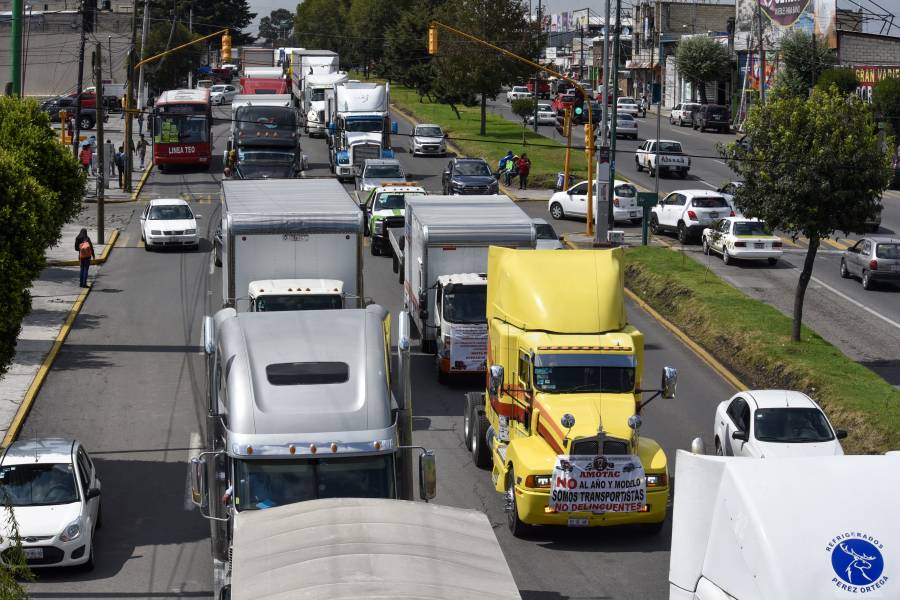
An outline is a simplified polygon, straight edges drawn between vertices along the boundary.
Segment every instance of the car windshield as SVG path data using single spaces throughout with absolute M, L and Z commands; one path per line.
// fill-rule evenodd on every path
M 0 485 L 8 497 L 11 506 L 25 506 L 66 504 L 78 501 L 79 497 L 73 468 L 72 464 L 25 464 L 0 467 Z
M 766 442 L 787 443 L 801 443 L 824 442 L 834 439 L 834 434 L 823 413 L 816 408 L 770 408 L 758 409 L 755 413 L 754 431 L 756 439 Z
M 734 235 L 770 235 L 770 232 L 763 221 L 740 221 L 734 223 L 734 227 L 733 231 Z
M 184 205 L 159 205 L 151 207 L 148 217 L 149 220 L 177 220 L 192 219 L 193 215 L 189 207 Z
M 616 187 L 615 192 L 617 196 L 630 198 L 632 197 L 636 197 L 637 189 L 633 186 L 629 184 L 624 184 Z
M 876 245 L 875 254 L 876 258 L 900 260 L 900 244 L 892 243 L 880 243 Z
M 722 197 L 698 197 L 692 199 L 691 203 L 694 208 L 725 208 L 729 207 L 727 201 Z
M 450 323 L 469 324 L 486 322 L 486 295 L 487 289 L 485 285 L 454 285 L 445 292 L 443 298 L 443 318 Z
M 222 85 L 215 85 L 210 88 L 210 92 L 212 93 L 219 92 L 224 92 L 226 88 Z
M 364 498 L 395 498 L 393 455 L 385 454 L 348 458 L 337 458 L 296 460 L 236 460 L 236 480 L 234 503 L 238 510 L 254 510 L 315 499 L 341 497 Z
M 539 111 L 550 112 L 552 111 L 552 107 L 550 105 L 544 104 L 540 104 L 539 103 L 538 108 Z
M 523 86 L 515 86 L 517 87 L 513 87 L 512 91 L 515 92 L 528 92 L 528 88 Z
M 491 172 L 486 163 L 479 161 L 462 161 L 457 163 L 456 170 L 458 174 L 466 176 L 490 176 Z
M 682 145 L 678 142 L 669 142 L 663 141 L 659 143 L 659 151 L 663 153 L 682 153 Z
M 387 193 L 382 193 L 377 196 L 374 205 L 374 210 L 382 210 L 405 209 L 405 194 Z
M 256 299 L 256 312 L 271 312 L 305 310 L 319 310 L 338 309 L 342 308 L 342 300 L 340 296 L 335 294 L 302 295 L 292 294 L 290 295 L 264 295 Z
M 443 133 L 440 127 L 417 127 L 415 135 L 425 137 L 442 137 Z
M 536 236 L 538 240 L 539 239 L 558 240 L 558 237 L 554 229 L 548 224 L 540 223 L 535 225 Z
M 623 97 L 618 99 L 618 104 L 636 104 L 634 98 L 627 97 Z
M 699 109 L 700 105 L 698 104 L 689 103 L 683 105 L 683 110 L 692 111 Z
M 381 132 L 384 126 L 382 120 L 370 120 L 348 119 L 345 124 L 345 130 L 348 132 Z
M 633 390 L 634 386 L 635 371 L 633 367 L 605 366 L 555 366 L 551 367 L 537 366 L 534 369 L 534 387 L 540 391 L 553 393 L 588 392 L 623 393 Z
M 399 165 L 370 165 L 366 167 L 364 177 L 368 179 L 375 178 L 388 178 L 395 179 L 404 177 L 403 173 Z

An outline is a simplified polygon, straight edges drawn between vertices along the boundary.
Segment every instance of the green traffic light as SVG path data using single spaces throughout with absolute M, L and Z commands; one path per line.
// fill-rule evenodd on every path
M 584 112 L 583 111 L 582 107 L 575 107 L 575 113 L 576 115 L 580 115 Z

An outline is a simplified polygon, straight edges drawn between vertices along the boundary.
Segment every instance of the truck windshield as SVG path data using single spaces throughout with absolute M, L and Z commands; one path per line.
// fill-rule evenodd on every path
M 346 132 L 381 132 L 383 129 L 383 124 L 382 120 L 362 120 L 354 119 L 352 120 L 347 120 L 345 126 Z
M 534 386 L 539 391 L 555 393 L 590 392 L 619 393 L 632 392 L 635 384 L 635 358 L 630 355 L 560 354 L 544 354 L 535 356 L 534 369 Z
M 453 285 L 443 295 L 443 319 L 451 323 L 465 324 L 470 323 L 486 323 L 486 293 L 487 289 L 485 285 Z
M 266 295 L 258 297 L 255 302 L 255 312 L 270 312 L 304 310 L 317 310 L 338 309 L 342 308 L 342 299 L 340 295 L 330 294 L 319 294 L 315 295 Z
M 326 88 L 313 88 L 311 91 L 311 95 L 310 100 L 314 102 L 320 101 L 324 101 L 325 99 Z
M 290 134 L 296 130 L 296 117 L 293 109 L 286 107 L 264 106 L 246 106 L 239 109 L 235 115 L 237 127 L 243 137 L 256 136 L 269 136 L 276 134 L 283 137 L 290 138 Z
M 393 456 L 388 454 L 361 457 L 295 460 L 236 460 L 236 480 L 234 502 L 237 510 L 255 510 L 314 499 L 342 497 L 359 498 L 395 498 L 395 477 Z

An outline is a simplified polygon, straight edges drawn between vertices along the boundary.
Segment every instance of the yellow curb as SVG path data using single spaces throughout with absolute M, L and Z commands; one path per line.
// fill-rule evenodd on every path
M 105 246 L 104 250 L 99 258 L 95 258 L 91 260 L 91 265 L 103 265 L 107 260 L 112 247 L 114 246 L 119 236 L 119 229 L 113 229 Z M 80 266 L 80 260 L 63 260 L 61 261 L 48 261 L 45 266 Z
M 136 201 L 139 197 L 142 190 L 152 170 L 154 165 L 152 161 L 146 167 L 137 187 L 133 193 L 131 200 Z
M 666 319 L 630 289 L 626 287 L 625 292 L 634 302 L 689 348 L 704 362 L 732 386 L 737 390 L 744 390 L 749 389 L 739 379 L 702 347 L 691 339 L 675 325 Z
M 794 248 L 801 248 L 801 246 L 789 238 L 779 237 L 781 239 L 782 243 L 790 246 Z
M 88 294 L 92 288 L 88 287 L 82 290 L 69 312 L 66 319 L 51 348 L 41 365 L 10 425 L 2 442 L 3 447 L 9 446 L 16 438 L 46 378 L 48 373 L 64 342 Z
M 837 240 L 833 240 L 829 238 L 825 238 L 821 241 L 837 249 L 842 251 L 848 249 L 849 245 Z

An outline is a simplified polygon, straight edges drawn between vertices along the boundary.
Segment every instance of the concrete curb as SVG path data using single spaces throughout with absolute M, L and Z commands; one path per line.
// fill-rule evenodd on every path
M 117 241 L 119 234 L 119 229 L 113 229 L 105 246 L 104 250 L 99 258 L 93 258 L 90 265 L 102 265 L 107 261 L 110 251 Z M 63 260 L 61 261 L 47 261 L 46 266 L 80 266 L 80 260 Z
M 152 171 L 154 165 L 152 161 L 146 167 L 142 176 L 138 183 L 137 187 L 133 193 L 130 201 L 136 201 L 139 197 L 146 182 L 149 176 Z
M 2 447 L 7 447 L 16 439 L 35 400 L 62 346 L 70 331 L 75 319 L 79 313 L 92 287 L 92 283 L 88 288 L 83 289 L 74 303 L 49 352 L 42 362 L 25 396 L 8 428 L 2 443 Z

